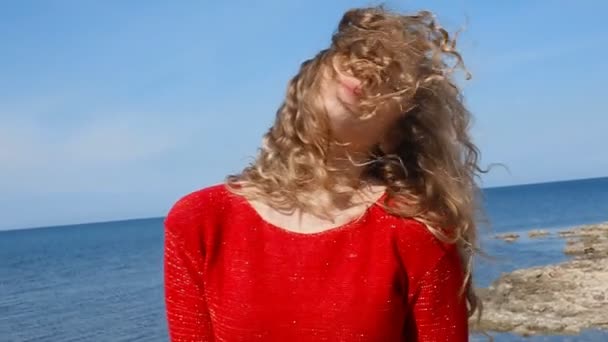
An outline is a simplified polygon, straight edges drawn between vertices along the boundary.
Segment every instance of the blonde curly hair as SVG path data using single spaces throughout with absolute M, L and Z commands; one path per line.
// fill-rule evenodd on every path
M 454 80 L 454 72 L 459 68 L 469 77 L 460 54 L 456 49 L 456 40 L 441 27 L 430 12 L 422 11 L 412 15 L 404 15 L 388 11 L 381 7 L 348 10 L 341 20 L 328 48 L 302 63 L 300 70 L 290 81 L 284 101 L 278 110 L 274 124 L 264 136 L 262 145 L 255 161 L 239 174 L 228 176 L 226 183 L 230 190 L 251 200 L 260 200 L 278 210 L 298 209 L 323 215 L 326 204 L 313 194 L 320 189 L 331 191 L 356 191 L 358 187 L 372 179 L 386 186 L 385 206 L 392 214 L 421 221 L 441 240 L 458 243 L 466 275 L 462 290 L 466 292 L 470 316 L 480 307 L 472 285 L 472 258 L 477 251 L 476 218 L 480 211 L 477 201 L 479 190 L 475 181 L 478 173 L 486 172 L 478 167 L 479 152 L 468 133 L 472 114 L 464 107 L 462 95 Z M 357 114 L 364 120 L 389 110 L 399 110 L 402 114 L 388 134 L 390 143 L 384 146 L 378 145 L 370 152 L 368 161 L 362 164 L 363 177 L 354 182 L 327 163 L 329 146 L 338 143 L 332 136 L 326 112 L 319 100 L 320 83 L 323 75 L 335 75 L 336 60 L 340 69 L 346 70 L 362 82 Z

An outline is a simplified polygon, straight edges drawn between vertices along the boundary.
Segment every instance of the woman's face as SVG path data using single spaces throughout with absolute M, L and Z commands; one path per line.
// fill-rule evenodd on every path
M 326 72 L 321 82 L 321 99 L 327 113 L 332 135 L 339 143 L 347 144 L 346 149 L 353 152 L 369 152 L 374 145 L 383 142 L 389 130 L 399 117 L 399 113 L 379 113 L 367 119 L 361 119 L 357 107 L 362 82 L 347 71 L 343 71 L 334 65 L 335 72 L 333 76 L 331 72 Z

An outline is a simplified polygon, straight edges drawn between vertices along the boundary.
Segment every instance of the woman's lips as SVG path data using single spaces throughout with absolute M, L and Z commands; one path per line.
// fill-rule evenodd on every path
M 347 91 L 351 96 L 356 97 L 360 95 L 361 87 L 360 89 L 361 84 L 360 80 L 354 77 L 341 74 L 338 76 L 340 85 L 347 90 Z
M 353 77 L 339 77 L 336 83 L 337 85 L 337 95 L 340 100 L 344 103 L 350 105 L 356 105 L 359 99 L 360 95 L 361 87 L 360 89 L 361 82 L 357 79 Z

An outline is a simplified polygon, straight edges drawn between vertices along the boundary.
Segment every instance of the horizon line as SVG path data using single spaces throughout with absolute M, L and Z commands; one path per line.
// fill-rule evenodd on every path
M 105 220 L 99 221 L 59 224 L 55 224 L 48 226 L 37 226 L 17 228 L 0 228 L 0 233 L 19 230 L 19 231 L 52 228 L 98 224 L 102 224 L 133 221 L 161 219 L 166 216 L 151 216 L 149 217 L 144 217 L 126 218 Z M 578 181 L 585 181 L 606 178 L 608 178 L 608 176 L 601 176 L 599 177 L 593 177 L 573 179 L 555 180 L 543 182 L 522 183 L 510 185 L 506 185 L 483 187 L 480 189 L 485 190 L 507 188 L 516 187 L 531 186 L 555 183 L 564 183 Z

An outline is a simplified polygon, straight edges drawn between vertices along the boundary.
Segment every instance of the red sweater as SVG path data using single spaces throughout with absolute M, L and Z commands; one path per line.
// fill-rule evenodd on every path
M 171 341 L 443 341 L 457 342 L 468 340 L 466 301 L 457 295 L 464 276 L 455 246 L 440 242 L 418 221 L 391 216 L 380 206 L 371 206 L 361 219 L 336 228 L 316 233 L 300 233 L 288 231 L 264 221 L 248 202 L 241 197 L 228 192 L 224 185 L 218 185 L 191 193 L 178 201 L 165 219 L 165 288 L 167 315 Z

